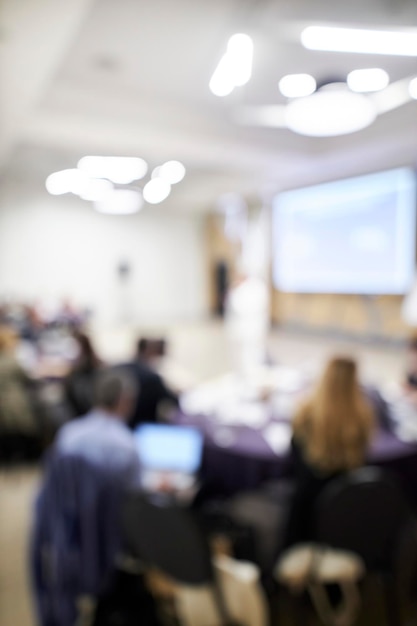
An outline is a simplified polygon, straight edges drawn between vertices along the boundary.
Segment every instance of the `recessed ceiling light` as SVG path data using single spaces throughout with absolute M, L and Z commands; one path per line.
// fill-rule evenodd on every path
M 89 176 L 96 178 L 105 178 L 117 184 L 128 184 L 136 180 L 140 180 L 146 175 L 148 168 L 147 164 L 142 158 L 135 157 L 84 156 L 78 163 L 77 167 Z
M 143 196 L 145 201 L 151 204 L 157 204 L 161 202 L 166 199 L 170 195 L 171 187 L 169 183 L 161 178 L 157 177 L 150 180 L 145 186 L 143 190 Z
M 312 94 L 316 89 L 316 82 L 313 76 L 303 73 L 298 74 L 285 75 L 279 82 L 279 89 L 282 95 L 289 98 L 303 97 Z
M 139 191 L 127 189 L 114 189 L 102 199 L 93 203 L 93 205 L 95 210 L 101 213 L 115 215 L 127 215 L 136 213 L 143 207 L 143 199 L 141 194 Z
M 412 98 L 417 100 L 417 77 L 410 81 L 409 88 L 409 93 Z
M 366 96 L 349 91 L 345 84 L 341 84 L 337 89 L 315 91 L 311 96 L 290 101 L 286 108 L 286 124 L 289 129 L 299 134 L 315 137 L 328 137 L 346 134 L 358 131 L 370 125 L 376 118 L 375 106 Z
M 347 75 L 347 84 L 352 91 L 362 93 L 379 91 L 385 88 L 389 83 L 389 76 L 387 72 L 380 68 L 371 68 L 367 69 L 362 69 L 354 70 Z
M 309 26 L 301 32 L 301 42 L 305 48 L 315 50 L 375 54 L 402 56 L 417 56 L 417 29 L 399 30 L 388 30 L 384 31 L 364 29 L 318 26 Z

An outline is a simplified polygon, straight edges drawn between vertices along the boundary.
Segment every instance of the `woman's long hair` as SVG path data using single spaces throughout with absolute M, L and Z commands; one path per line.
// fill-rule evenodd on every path
M 372 409 L 364 397 L 358 384 L 356 362 L 349 358 L 337 357 L 329 362 L 314 393 L 298 410 L 293 423 L 294 437 L 301 445 L 306 461 L 318 469 L 327 472 L 350 469 L 363 463 L 367 448 L 372 434 L 374 418 Z

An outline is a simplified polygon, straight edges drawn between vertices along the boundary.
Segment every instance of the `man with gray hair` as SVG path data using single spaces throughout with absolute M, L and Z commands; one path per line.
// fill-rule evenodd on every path
M 107 471 L 114 471 L 121 479 L 124 475 L 128 483 L 138 478 L 139 466 L 138 455 L 135 448 L 133 435 L 126 425 L 138 394 L 138 384 L 127 372 L 122 371 L 118 368 L 109 368 L 100 373 L 97 380 L 95 391 L 95 407 L 85 416 L 80 419 L 72 421 L 62 427 L 58 434 L 55 449 L 56 454 L 76 454 L 97 465 L 102 465 Z
M 97 598 L 109 588 L 115 571 L 115 563 L 121 548 L 121 513 L 125 491 L 137 484 L 139 477 L 139 460 L 133 436 L 126 423 L 135 401 L 138 390 L 135 381 L 118 368 L 105 370 L 99 375 L 96 387 L 96 405 L 90 413 L 63 426 L 60 430 L 47 462 L 44 479 L 36 505 L 32 541 L 31 559 L 33 584 L 37 603 L 38 621 L 41 626 L 73 626 L 77 618 L 77 603 L 86 595 Z

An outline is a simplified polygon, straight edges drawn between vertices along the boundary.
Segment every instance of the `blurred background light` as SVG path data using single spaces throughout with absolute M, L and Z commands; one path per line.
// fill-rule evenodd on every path
M 77 169 L 66 169 L 51 174 L 47 177 L 45 185 L 48 192 L 52 195 L 62 195 L 66 193 L 77 193 L 86 182 L 86 176 Z
M 354 70 L 347 75 L 347 84 L 352 91 L 363 93 L 380 91 L 389 85 L 389 76 L 387 72 L 380 68 L 371 68 L 367 69 L 362 69 Z
M 91 178 L 86 180 L 84 184 L 80 188 L 78 194 L 83 200 L 90 201 L 100 201 L 104 199 L 113 191 L 113 185 L 109 180 Z
M 176 160 L 172 160 L 165 163 L 161 166 L 157 168 L 158 172 L 157 176 L 170 184 L 175 184 L 179 182 L 184 178 L 186 171 L 184 165 L 180 162 Z
M 368 126 L 375 120 L 376 114 L 375 106 L 366 96 L 349 91 L 345 83 L 331 85 L 331 89 L 321 90 L 307 97 L 290 101 L 286 109 L 286 120 L 288 128 L 296 133 L 314 137 L 326 137 L 352 133 Z
M 157 204 L 161 202 L 166 199 L 169 195 L 171 190 L 171 185 L 166 181 L 161 178 L 157 177 L 150 180 L 145 186 L 143 190 L 143 197 L 145 201 L 151 204 Z
M 304 47 L 311 50 L 377 54 L 400 56 L 417 56 L 417 30 L 389 31 L 321 26 L 310 26 L 301 31 L 301 41 Z
M 229 59 L 233 80 L 234 86 L 243 86 L 250 80 L 252 72 L 253 50 L 253 43 L 251 38 L 247 34 L 239 33 L 232 36 L 229 40 L 227 48 L 227 54 Z
M 235 86 L 233 80 L 229 56 L 225 53 L 222 57 L 209 83 L 209 87 L 213 94 L 219 97 L 223 97 L 229 95 L 233 90 Z
M 91 177 L 98 178 L 105 178 L 117 184 L 128 184 L 136 180 L 142 179 L 146 174 L 148 170 L 148 165 L 144 160 L 138 157 L 85 156 L 78 162 L 77 167 L 82 171 Z
M 301 73 L 297 74 L 285 75 L 279 82 L 279 89 L 282 95 L 289 98 L 301 97 L 311 95 L 316 89 L 316 81 L 314 77 L 305 73 Z
M 409 93 L 412 98 L 417 100 L 417 77 L 410 81 L 409 88 Z
M 93 205 L 95 210 L 101 213 L 116 215 L 125 215 L 137 213 L 143 207 L 143 199 L 141 194 L 138 190 L 122 189 L 114 189 L 99 201 L 95 201 Z
M 239 33 L 234 35 L 229 39 L 226 52 L 220 60 L 210 80 L 209 87 L 213 94 L 222 97 L 230 94 L 236 86 L 243 86 L 249 81 L 252 73 L 253 51 L 253 43 L 251 38 L 247 34 Z

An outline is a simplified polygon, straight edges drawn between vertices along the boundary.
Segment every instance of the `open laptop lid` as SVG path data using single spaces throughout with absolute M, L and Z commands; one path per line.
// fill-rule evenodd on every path
M 141 424 L 135 429 L 134 433 L 141 466 L 146 470 L 179 473 L 193 475 L 197 472 L 201 464 L 203 444 L 203 435 L 196 429 L 191 427 L 157 424 Z

